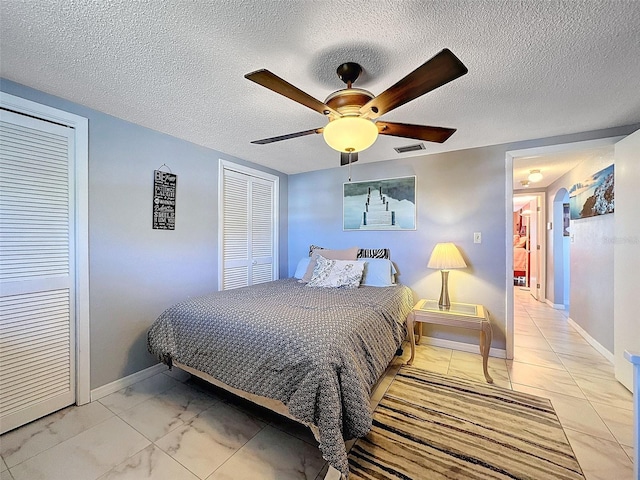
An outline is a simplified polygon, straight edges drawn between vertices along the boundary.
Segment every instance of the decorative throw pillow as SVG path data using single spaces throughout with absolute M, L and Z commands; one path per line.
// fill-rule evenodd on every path
M 390 260 L 379 258 L 367 258 L 365 261 L 365 266 L 361 285 L 366 286 L 371 286 L 380 287 L 391 286 L 395 284 L 395 275 L 397 272 L 396 268 Z
M 336 260 L 326 259 L 322 256 L 317 256 L 316 261 L 317 265 L 314 269 L 313 276 L 307 284 L 308 287 L 348 288 L 358 288 L 362 279 L 364 268 L 364 262 L 355 260 Z
M 380 248 L 378 249 L 359 249 L 357 255 L 357 259 L 364 258 L 377 258 L 390 259 L 390 250 L 386 248 Z M 322 250 L 325 248 L 311 244 L 309 248 L 309 257 L 311 257 L 314 250 Z
M 319 255 L 322 255 L 325 259 L 340 260 L 357 260 L 358 247 L 352 247 L 347 249 L 342 250 L 314 249 L 311 256 L 311 260 L 305 273 L 305 274 L 300 281 L 305 283 L 310 281 L 316 265 L 316 260 Z
M 294 278 L 298 279 L 302 279 L 307 270 L 308 267 L 311 260 L 309 257 L 304 257 L 298 262 L 296 270 L 294 274 Z

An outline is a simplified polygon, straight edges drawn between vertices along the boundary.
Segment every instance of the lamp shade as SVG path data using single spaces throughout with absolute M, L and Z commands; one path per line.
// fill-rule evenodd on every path
M 376 141 L 378 134 L 378 128 L 371 120 L 354 116 L 344 116 L 329 122 L 323 129 L 323 136 L 327 144 L 332 148 L 341 152 L 358 152 L 367 149 Z
M 543 176 L 540 171 L 541 170 L 535 169 L 534 170 L 530 170 L 530 174 L 528 175 L 528 179 L 529 181 L 534 183 L 542 180 Z
M 465 262 L 456 246 L 452 243 L 438 243 L 434 248 L 428 263 L 428 268 L 447 270 L 454 268 L 463 268 L 467 267 Z

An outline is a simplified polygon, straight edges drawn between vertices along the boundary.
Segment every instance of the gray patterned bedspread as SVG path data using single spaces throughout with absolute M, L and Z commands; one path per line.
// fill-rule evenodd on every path
M 324 458 L 344 475 L 349 475 L 344 440 L 365 436 L 373 424 L 370 400 L 371 389 L 387 367 L 406 335 L 406 318 L 413 306 L 412 292 L 408 287 L 400 285 L 389 287 L 362 287 L 354 289 L 310 288 L 291 278 L 187 299 L 169 308 L 153 323 L 148 334 L 148 350 L 167 364 L 173 360 L 211 375 L 230 386 L 255 394 L 282 401 L 299 421 L 318 426 L 320 448 Z

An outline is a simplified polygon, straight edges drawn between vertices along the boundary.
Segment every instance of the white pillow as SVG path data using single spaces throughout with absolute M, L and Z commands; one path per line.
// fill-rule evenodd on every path
M 351 247 L 351 248 L 340 250 L 323 249 L 319 248 L 312 251 L 311 257 L 311 261 L 304 276 L 301 278 L 302 282 L 309 282 L 316 266 L 316 257 L 321 254 L 325 259 L 340 260 L 351 260 L 355 261 L 357 259 L 358 247 Z
M 395 275 L 397 271 L 395 267 L 391 261 L 387 259 L 373 258 L 369 258 L 365 260 L 366 263 L 361 284 L 364 286 L 368 286 L 383 287 L 395 285 Z
M 316 263 L 311 280 L 307 284 L 308 287 L 350 288 L 358 288 L 362 279 L 365 262 L 356 260 L 329 260 L 319 255 L 316 259 Z
M 311 260 L 311 258 L 309 257 L 304 257 L 298 262 L 296 270 L 294 274 L 294 278 L 298 279 L 302 279 L 308 267 Z

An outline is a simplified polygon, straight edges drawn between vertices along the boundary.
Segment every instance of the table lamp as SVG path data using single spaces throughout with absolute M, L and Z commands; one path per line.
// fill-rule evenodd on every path
M 440 308 L 450 309 L 450 302 L 448 292 L 448 279 L 449 269 L 456 268 L 466 268 L 467 266 L 458 249 L 453 243 L 439 243 L 435 245 L 428 263 L 428 268 L 441 269 L 442 283 L 440 298 L 438 304 Z

